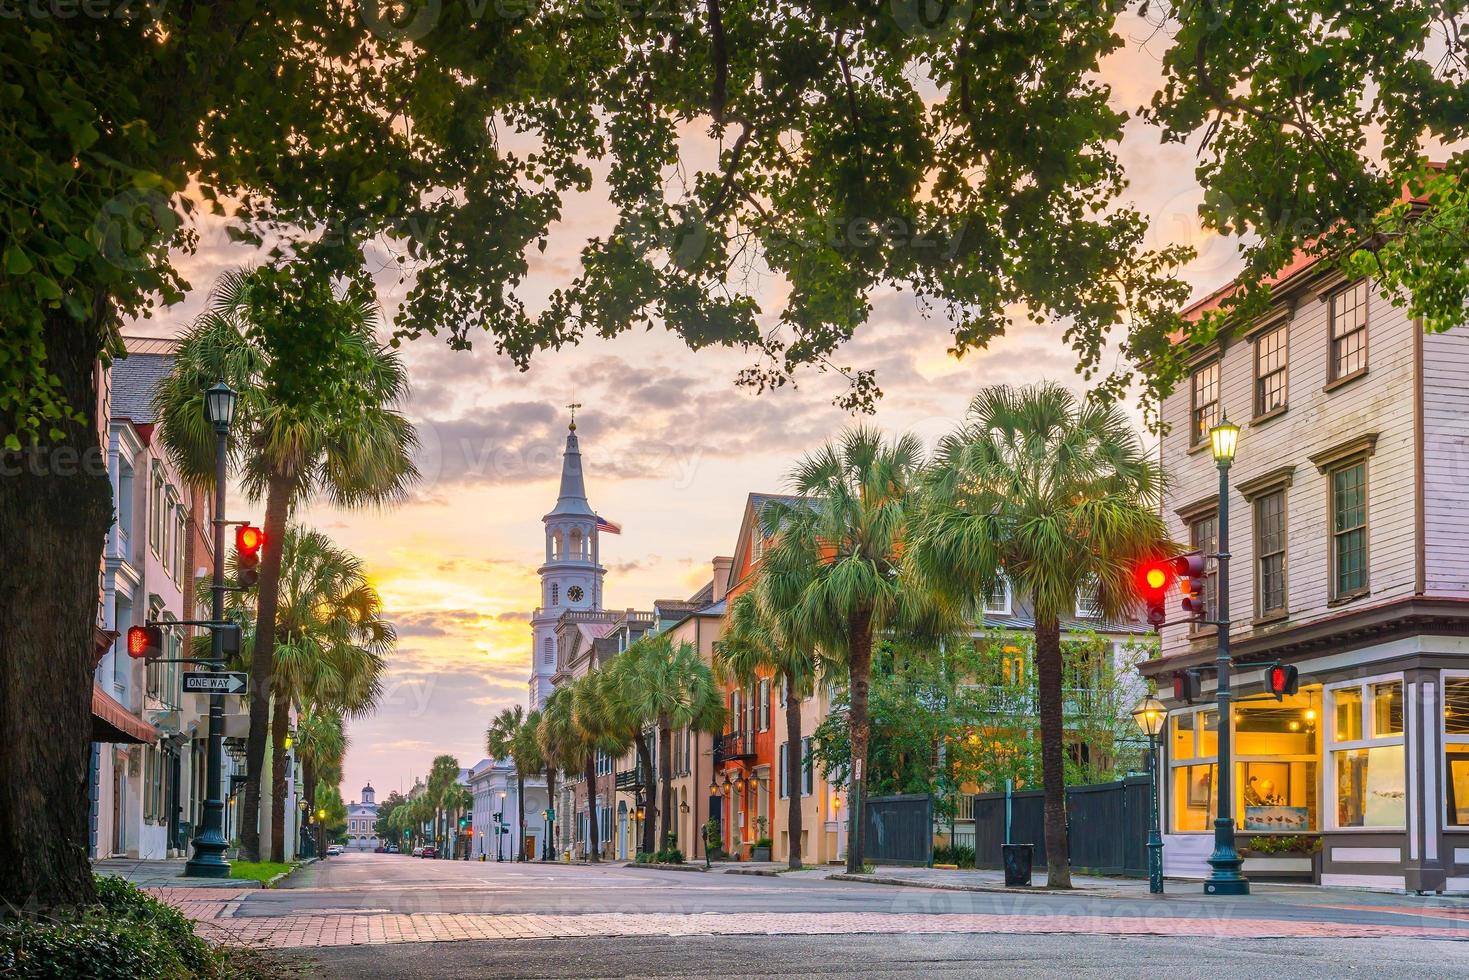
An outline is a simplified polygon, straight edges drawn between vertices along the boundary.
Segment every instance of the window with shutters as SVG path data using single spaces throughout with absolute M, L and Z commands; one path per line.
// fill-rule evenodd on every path
M 1190 446 L 1202 446 L 1208 440 L 1208 432 L 1220 421 L 1220 364 L 1216 361 L 1197 368 L 1191 376 L 1191 421 Z

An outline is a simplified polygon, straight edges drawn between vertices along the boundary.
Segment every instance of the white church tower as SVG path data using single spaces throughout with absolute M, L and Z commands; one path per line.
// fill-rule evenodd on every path
M 555 631 L 557 620 L 565 610 L 601 610 L 604 570 L 599 560 L 598 519 L 587 500 L 574 414 L 577 405 L 573 405 L 563 460 L 559 497 L 553 510 L 542 518 L 545 528 L 545 560 L 538 570 L 541 587 L 540 604 L 532 618 L 533 644 L 532 672 L 529 681 L 529 701 L 532 710 L 540 708 L 550 696 L 557 661 Z

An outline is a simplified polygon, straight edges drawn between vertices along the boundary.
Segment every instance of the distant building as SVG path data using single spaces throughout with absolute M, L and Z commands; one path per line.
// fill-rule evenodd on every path
M 370 783 L 361 789 L 361 801 L 352 801 L 347 808 L 347 838 L 346 849 L 354 851 L 374 851 L 382 843 L 378 836 L 376 826 L 380 807 L 375 800 L 375 791 Z
M 519 821 L 518 786 L 515 767 L 510 760 L 483 759 L 472 768 L 468 783 L 473 796 L 471 858 L 477 859 L 482 855 L 488 860 L 516 860 L 522 842 L 529 860 L 539 860 L 544 856 L 548 801 L 544 774 L 528 774 L 524 781 L 525 802 L 524 806 L 525 824 L 522 829 Z

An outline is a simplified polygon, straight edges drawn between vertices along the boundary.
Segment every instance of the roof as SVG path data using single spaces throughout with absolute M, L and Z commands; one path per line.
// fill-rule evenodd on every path
M 1241 279 L 1236 278 L 1188 305 L 1179 313 L 1182 318 L 1189 321 L 1197 320 L 1207 312 L 1222 308 L 1224 301 L 1235 294 Z M 1322 256 L 1308 253 L 1298 249 L 1288 262 L 1269 276 L 1263 277 L 1262 283 L 1274 287 L 1308 272 L 1324 260 Z M 1399 201 L 1426 204 L 1429 200 L 1425 194 L 1415 194 L 1406 183 L 1399 191 Z M 1426 165 L 1432 170 L 1443 170 L 1443 162 L 1430 162 Z M 1180 335 L 1174 338 L 1176 342 L 1185 338 Z
M 128 357 L 114 361 L 111 368 L 111 404 L 110 413 L 113 418 L 124 418 L 139 424 L 149 424 L 158 420 L 153 401 L 158 387 L 172 370 L 174 358 L 171 350 L 165 353 L 140 350 L 134 351 L 130 340 Z M 149 347 L 163 342 L 152 342 Z

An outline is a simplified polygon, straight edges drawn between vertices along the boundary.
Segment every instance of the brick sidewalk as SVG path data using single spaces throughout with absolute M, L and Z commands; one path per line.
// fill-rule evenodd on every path
M 273 948 L 288 948 L 491 939 L 517 940 L 580 937 L 660 937 L 689 936 L 996 933 L 1021 934 L 1065 933 L 1099 935 L 1278 938 L 1390 938 L 1469 939 L 1465 926 L 1360 924 L 1270 919 L 1124 915 L 934 914 L 871 912 L 735 913 L 599 913 L 577 914 L 388 913 L 299 912 L 289 916 L 236 916 L 247 890 L 161 888 L 151 891 L 198 921 L 201 934 L 217 942 Z

